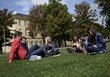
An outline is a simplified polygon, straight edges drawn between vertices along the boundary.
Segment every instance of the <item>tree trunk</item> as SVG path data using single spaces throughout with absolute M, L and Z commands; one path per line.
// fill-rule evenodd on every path
M 67 46 L 66 41 L 66 37 L 64 32 L 63 34 L 64 46 Z
M 57 36 L 58 44 L 60 48 L 61 46 L 60 36 Z
M 42 33 L 43 45 L 44 47 L 45 43 L 45 37 L 43 33 Z

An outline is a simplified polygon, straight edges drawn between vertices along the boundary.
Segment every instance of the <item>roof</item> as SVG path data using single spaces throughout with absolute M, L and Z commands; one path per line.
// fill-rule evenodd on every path
M 16 13 L 14 16 L 15 18 L 22 19 L 26 20 L 27 19 L 27 15 L 19 13 Z

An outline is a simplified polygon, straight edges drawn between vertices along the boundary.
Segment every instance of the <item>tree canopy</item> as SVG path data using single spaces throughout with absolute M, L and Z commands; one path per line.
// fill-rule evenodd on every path
M 91 9 L 90 5 L 88 4 L 90 3 L 88 3 L 84 1 L 85 2 L 79 3 L 81 4 L 76 4 L 75 7 L 75 14 L 73 14 L 73 16 L 75 20 L 73 23 L 74 26 L 73 29 L 74 27 L 73 32 L 76 34 L 81 35 L 87 33 L 87 28 L 97 21 L 96 15 L 97 17 L 96 12 L 96 10 Z M 77 28 L 77 29 L 76 30 L 76 28 Z

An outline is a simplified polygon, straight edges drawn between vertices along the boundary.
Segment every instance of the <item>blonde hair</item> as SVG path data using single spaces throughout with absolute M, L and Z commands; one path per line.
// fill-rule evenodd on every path
M 48 39 L 51 39 L 49 36 L 45 38 L 45 43 L 47 46 L 48 42 Z

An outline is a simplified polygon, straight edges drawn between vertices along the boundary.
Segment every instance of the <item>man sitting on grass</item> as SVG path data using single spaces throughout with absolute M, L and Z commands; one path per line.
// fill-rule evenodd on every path
M 16 31 L 15 34 L 14 39 L 12 43 L 11 50 L 9 56 L 9 61 L 7 62 L 12 63 L 12 62 L 14 58 L 15 53 L 16 55 L 19 59 L 24 60 L 25 58 L 29 59 L 32 55 L 35 55 L 44 57 L 45 55 L 45 54 L 42 48 L 37 45 L 38 44 L 33 45 L 30 49 L 26 50 L 22 45 L 20 41 L 22 40 L 20 40 L 22 37 L 22 33 L 18 31 Z
M 98 53 L 102 53 L 106 52 L 106 44 L 102 35 L 101 34 L 101 33 L 96 32 L 96 28 L 94 26 L 90 26 L 92 27 L 88 28 L 88 38 L 85 39 L 86 42 L 83 42 L 86 48 L 88 54 Z

